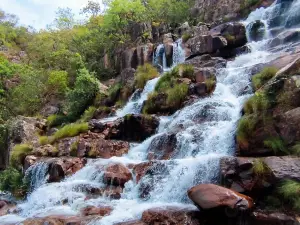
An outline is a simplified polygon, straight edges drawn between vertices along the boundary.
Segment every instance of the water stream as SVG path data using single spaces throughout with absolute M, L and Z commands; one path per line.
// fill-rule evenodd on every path
M 271 53 L 267 51 L 269 35 L 264 40 L 257 42 L 249 42 L 251 52 L 237 57 L 232 61 L 228 62 L 226 68 L 217 70 L 217 88 L 211 97 L 202 99 L 178 111 L 173 116 L 160 118 L 160 126 L 157 133 L 142 143 L 132 147 L 127 155 L 105 159 L 90 160 L 85 167 L 72 176 L 59 183 L 44 184 L 37 188 L 29 195 L 27 200 L 18 206 L 20 210 L 20 214 L 0 217 L 0 221 L 21 221 L 29 217 L 44 217 L 50 215 L 77 215 L 80 209 L 90 205 L 99 206 L 112 206 L 114 209 L 111 215 L 93 221 L 89 224 L 111 225 L 117 222 L 127 221 L 140 218 L 144 210 L 155 207 L 164 206 L 178 206 L 195 208 L 187 198 L 186 191 L 194 185 L 202 183 L 218 183 L 219 161 L 221 157 L 235 154 L 235 143 L 234 139 L 237 123 L 241 116 L 241 111 L 244 101 L 252 95 L 250 79 L 251 75 L 251 68 L 257 64 L 265 63 L 278 57 L 281 52 Z M 159 147 L 158 143 L 162 143 L 165 136 L 174 134 L 176 138 L 176 148 L 170 160 L 159 160 L 154 164 L 152 173 L 145 175 L 137 185 L 135 181 L 127 182 L 120 200 L 112 200 L 106 197 L 101 197 L 86 199 L 87 195 L 84 190 L 88 187 L 100 188 L 106 186 L 103 182 L 103 173 L 101 169 L 114 161 L 125 165 L 146 162 L 149 151 Z M 122 116 L 129 113 L 140 113 L 141 105 L 149 93 L 153 90 L 158 78 L 148 82 L 142 94 L 137 99 L 133 97 L 118 116 Z M 259 9 L 251 14 L 245 22 L 247 24 L 258 19 L 263 19 L 268 25 L 280 6 L 274 4 L 266 9 Z M 141 198 L 141 191 L 145 187 L 151 187 L 145 198 Z M 296 0 L 292 5 L 298 7 L 300 0 Z M 178 58 L 174 57 L 175 64 L 181 62 Z M 296 10 L 290 6 L 284 13 L 290 10 Z M 158 48 L 158 53 L 163 50 Z

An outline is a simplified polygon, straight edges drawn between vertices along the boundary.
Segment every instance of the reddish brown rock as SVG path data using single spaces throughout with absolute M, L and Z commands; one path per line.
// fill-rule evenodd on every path
M 86 225 L 94 219 L 96 218 L 92 216 L 88 217 L 70 216 L 66 216 L 60 215 L 62 216 L 51 216 L 44 218 L 27 219 L 26 221 L 22 222 L 22 224 L 27 225 L 43 225 L 47 224 L 56 225 Z
M 155 208 L 147 210 L 143 213 L 142 217 L 142 221 L 147 224 L 155 224 L 182 225 L 186 224 L 191 225 L 200 225 L 200 213 L 201 212 L 192 210 L 174 207 L 168 207 L 164 208 Z
M 105 140 L 103 134 L 101 134 L 89 132 L 90 133 L 85 134 L 81 134 L 79 140 L 77 153 L 79 157 L 103 158 L 110 158 L 114 156 L 122 156 L 122 155 L 127 153 L 130 147 L 128 142 L 123 141 Z
M 10 202 L 2 200 L 0 200 L 0 216 L 4 216 L 13 212 L 16 210 L 16 205 Z
M 139 182 L 144 175 L 145 175 L 147 171 L 153 164 L 153 162 L 149 162 L 151 161 L 147 162 L 146 162 L 138 164 L 133 167 L 133 171 L 135 176 L 136 183 L 140 183 Z
M 132 175 L 128 168 L 125 166 L 121 164 L 111 164 L 106 167 L 104 174 L 104 182 L 109 185 L 121 186 L 123 187 L 125 183 L 132 179 Z
M 92 206 L 88 206 L 90 207 L 87 207 L 81 210 L 81 215 L 84 216 L 90 216 L 94 215 L 101 216 L 106 216 L 110 215 L 110 214 L 113 209 L 111 207 L 107 206 L 102 206 L 98 207 Z
M 212 184 L 202 184 L 192 188 L 188 191 L 188 195 L 191 200 L 199 207 L 203 209 L 211 209 L 221 207 L 228 207 L 232 209 L 243 210 L 247 210 L 252 208 L 254 203 L 252 198 L 238 193 L 229 189 L 219 186 Z
M 106 197 L 112 199 L 120 199 L 121 197 L 122 191 L 123 193 L 123 188 L 119 186 L 117 187 L 113 186 L 109 186 L 104 188 L 103 188 L 85 187 L 84 190 L 88 194 L 85 200 L 93 199 L 98 198 L 101 196 Z M 82 190 L 82 187 L 81 188 Z

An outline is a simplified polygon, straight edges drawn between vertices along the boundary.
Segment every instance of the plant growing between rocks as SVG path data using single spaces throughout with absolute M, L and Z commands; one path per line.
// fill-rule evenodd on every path
M 267 80 L 268 81 L 275 76 L 278 71 L 278 69 L 273 67 L 265 67 L 261 72 L 257 74 L 252 77 L 252 82 L 255 90 L 257 90 L 259 89 L 266 84 Z
M 159 76 L 157 69 L 155 67 L 148 63 L 145 64 L 140 66 L 139 65 L 136 72 L 135 79 L 136 87 L 142 89 L 143 89 L 147 82 L 148 81 L 155 78 Z

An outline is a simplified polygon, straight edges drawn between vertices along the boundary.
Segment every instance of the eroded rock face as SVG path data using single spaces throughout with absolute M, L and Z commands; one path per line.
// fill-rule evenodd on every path
M 191 200 L 199 207 L 203 209 L 211 209 L 219 207 L 228 207 L 232 209 L 243 210 L 247 210 L 252 208 L 254 203 L 252 199 L 249 197 L 238 193 L 226 188 L 212 184 L 202 184 L 192 188 L 188 191 L 188 195 Z
M 185 224 L 194 225 L 200 225 L 200 213 L 201 212 L 192 210 L 174 207 L 168 207 L 164 208 L 155 208 L 147 210 L 143 213 L 142 217 L 142 221 L 147 224 L 164 224 L 181 225 Z
M 132 179 L 132 175 L 128 168 L 125 166 L 121 164 L 112 164 L 107 166 L 104 173 L 104 182 L 109 185 L 119 186 L 124 187 L 124 184 L 130 180 Z
M 225 59 L 218 57 L 210 57 L 212 56 L 205 54 L 207 55 L 198 56 L 191 59 L 187 59 L 184 63 L 185 64 L 193 65 L 194 67 L 199 68 L 210 68 L 215 69 L 227 67 L 226 66 L 227 61 Z

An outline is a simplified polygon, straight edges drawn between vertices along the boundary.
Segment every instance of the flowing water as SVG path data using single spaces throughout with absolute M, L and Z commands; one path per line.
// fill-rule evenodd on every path
M 173 116 L 160 118 L 160 126 L 157 133 L 142 143 L 132 147 L 127 155 L 105 159 L 90 160 L 85 167 L 72 176 L 59 183 L 45 184 L 41 185 L 37 182 L 37 188 L 28 196 L 27 200 L 19 205 L 20 214 L 0 217 L 0 221 L 21 221 L 29 217 L 42 217 L 50 215 L 77 215 L 80 210 L 87 206 L 111 206 L 115 209 L 110 215 L 101 219 L 96 219 L 89 224 L 111 225 L 117 222 L 127 221 L 140 218 L 144 210 L 155 207 L 164 206 L 177 206 L 195 208 L 187 198 L 186 191 L 194 185 L 202 183 L 218 183 L 219 159 L 224 156 L 233 155 L 235 151 L 235 144 L 234 139 L 237 123 L 241 115 L 241 111 L 244 101 L 252 94 L 250 79 L 253 66 L 273 60 L 279 56 L 281 52 L 273 53 L 267 52 L 268 39 L 262 41 L 249 43 L 252 52 L 237 57 L 232 61 L 228 61 L 226 68 L 217 70 L 217 88 L 211 97 L 202 99 L 178 111 Z M 137 185 L 135 181 L 127 182 L 120 200 L 112 200 L 106 197 L 99 197 L 92 199 L 86 199 L 87 195 L 85 191 L 88 188 L 99 188 L 107 186 L 103 183 L 103 169 L 98 169 L 104 167 L 111 163 L 136 164 L 147 161 L 148 152 L 165 143 L 167 135 L 173 135 L 176 142 L 175 150 L 170 160 L 157 160 L 153 165 L 151 172 L 143 177 Z M 247 24 L 261 18 L 270 27 L 270 21 L 278 11 L 279 6 L 274 4 L 267 9 L 259 9 L 251 14 L 245 22 Z M 147 95 L 154 87 L 157 80 L 148 81 L 143 94 L 136 98 L 132 97 L 131 102 L 134 106 L 125 107 L 123 113 L 139 113 L 141 103 L 145 100 Z M 296 0 L 291 6 L 298 7 L 300 0 Z M 296 11 L 291 7 L 282 11 L 286 14 L 290 10 Z M 147 188 L 147 193 L 141 193 Z M 286 22 L 279 26 L 284 27 Z M 144 198 L 139 197 L 144 194 Z

